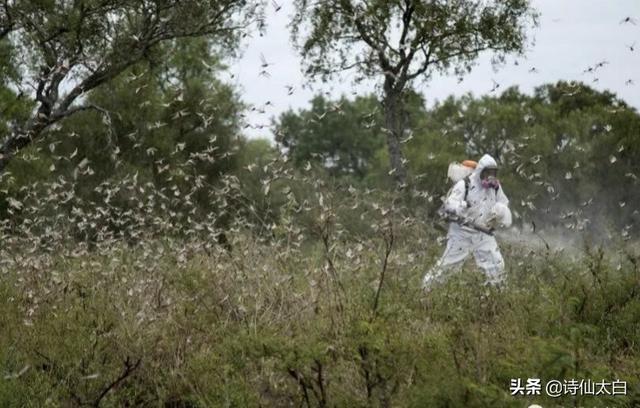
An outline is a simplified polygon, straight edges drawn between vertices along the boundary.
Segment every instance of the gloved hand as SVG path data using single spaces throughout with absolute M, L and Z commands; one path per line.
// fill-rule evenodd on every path
M 457 217 L 462 217 L 464 213 L 464 211 L 468 209 L 470 205 L 467 201 L 460 201 L 457 206 L 451 206 L 447 207 L 444 211 L 446 215 L 451 215 Z
M 496 203 L 491 211 L 490 219 L 493 224 L 493 227 L 508 228 L 512 223 L 512 217 L 510 209 L 505 205 L 501 203 Z
M 486 227 L 492 230 L 495 230 L 500 224 L 497 218 L 497 215 L 492 211 L 489 217 L 485 222 Z
M 439 216 L 444 217 L 442 218 L 447 218 L 450 216 L 458 217 L 461 212 L 459 206 L 443 205 L 438 211 Z

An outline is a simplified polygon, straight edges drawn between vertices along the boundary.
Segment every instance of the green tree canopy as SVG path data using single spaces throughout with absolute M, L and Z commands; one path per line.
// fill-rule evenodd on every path
M 282 114 L 275 124 L 276 141 L 287 150 L 293 161 L 300 168 L 308 163 L 318 163 L 334 175 L 350 175 L 361 178 L 367 173 L 377 150 L 384 145 L 384 136 L 380 128 L 382 117 L 377 99 L 373 96 L 359 97 L 352 101 L 343 98 L 331 102 L 320 94 L 311 100 L 310 110 L 288 111 Z
M 90 102 L 88 96 L 92 90 L 112 81 L 141 61 L 146 60 L 164 43 L 177 39 L 199 37 L 205 38 L 222 53 L 232 52 L 238 38 L 248 26 L 257 11 L 255 2 L 230 0 L 200 1 L 178 1 L 162 0 L 140 1 L 127 0 L 109 1 L 85 0 L 70 2 L 46 1 L 20 1 L 4 2 L 0 7 L 0 39 L 8 40 L 11 50 L 11 66 L 21 66 L 13 85 L 26 93 L 37 105 L 29 119 L 18 122 L 10 132 L 2 134 L 3 143 L 0 147 L 0 171 L 4 169 L 13 155 L 40 137 L 44 131 L 63 119 L 83 110 L 103 110 Z
M 482 51 L 493 51 L 498 61 L 508 53 L 521 52 L 526 42 L 527 27 L 537 20 L 528 0 L 486 1 L 467 0 L 422 2 L 414 0 L 375 1 L 337 0 L 318 2 L 297 0 L 292 29 L 293 38 L 299 49 L 310 76 L 325 79 L 336 73 L 355 68 L 359 78 L 379 77 L 381 81 L 384 124 L 391 167 L 398 184 L 402 185 L 407 180 L 400 140 L 404 138 L 405 124 L 402 96 L 415 79 L 428 80 L 433 73 L 438 72 L 462 74 L 468 70 Z
M 522 94 L 516 87 L 507 89 L 499 96 L 485 96 L 478 98 L 468 95 L 458 98 L 451 97 L 435 105 L 424 118 L 424 126 L 408 144 L 409 160 L 413 172 L 421 176 L 419 185 L 438 195 L 444 194 L 450 185 L 446 180 L 446 166 L 451 160 L 478 159 L 484 152 L 493 155 L 501 165 L 500 177 L 517 213 L 530 220 L 582 230 L 590 229 L 600 232 L 606 227 L 624 228 L 638 221 L 637 208 L 639 204 L 637 164 L 640 159 L 640 115 L 610 92 L 600 92 L 580 83 L 559 82 L 535 88 L 533 95 Z
M 222 177 L 240 166 L 235 156 L 242 143 L 240 132 L 240 111 L 244 108 L 233 88 L 217 79 L 222 66 L 204 38 L 186 38 L 162 44 L 148 59 L 129 68 L 107 86 L 98 88 L 88 95 L 85 102 L 100 107 L 100 111 L 86 110 L 73 115 L 49 130 L 47 139 L 39 139 L 25 148 L 20 155 L 10 162 L 4 174 L 1 194 L 24 203 L 27 195 L 46 198 L 53 185 L 65 187 L 59 193 L 71 197 L 55 203 L 57 213 L 66 214 L 72 219 L 78 210 L 95 211 L 96 205 L 113 215 L 110 222 L 124 218 L 116 214 L 124 214 L 143 205 L 147 214 L 172 212 L 193 220 L 221 214 L 221 198 L 216 191 Z M 3 212 L 13 211 L 3 199 Z M 112 230 L 120 231 L 121 225 L 109 225 Z

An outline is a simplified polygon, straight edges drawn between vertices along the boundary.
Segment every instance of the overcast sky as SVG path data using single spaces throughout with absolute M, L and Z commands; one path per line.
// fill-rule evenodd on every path
M 456 77 L 435 76 L 428 84 L 417 84 L 417 90 L 423 93 L 429 105 L 452 94 L 459 95 L 470 92 L 478 96 L 490 92 L 496 82 L 500 85 L 498 92 L 517 84 L 524 92 L 530 92 L 535 86 L 559 80 L 581 80 L 600 90 L 609 89 L 638 109 L 640 104 L 640 0 L 532 0 L 534 7 L 541 13 L 540 25 L 531 33 L 535 40 L 517 66 L 511 62 L 494 70 L 488 54 L 480 57 L 477 67 L 459 83 Z M 261 37 L 256 35 L 245 43 L 242 57 L 230 63 L 228 80 L 237 86 L 244 101 L 264 112 L 248 111 L 247 122 L 254 127 L 244 130 L 248 136 L 273 138 L 270 128 L 271 118 L 291 108 L 295 109 L 308 108 L 311 97 L 319 92 L 328 92 L 331 97 L 338 97 L 342 94 L 352 97 L 354 92 L 364 94 L 375 90 L 375 82 L 354 86 L 351 80 L 353 75 L 347 74 L 329 84 L 312 84 L 302 73 L 299 57 L 291 46 L 288 23 L 293 10 L 291 1 L 280 0 L 281 9 L 277 12 L 272 4 L 268 8 L 266 34 Z M 584 70 L 600 61 L 609 62 L 595 74 L 583 74 Z M 268 68 L 269 76 L 260 75 L 261 55 L 271 64 Z M 631 23 L 620 23 L 627 17 L 632 17 Z M 292 95 L 287 87 L 294 87 Z

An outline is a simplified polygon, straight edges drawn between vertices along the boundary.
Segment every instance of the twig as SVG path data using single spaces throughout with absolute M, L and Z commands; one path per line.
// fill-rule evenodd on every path
M 300 386 L 303 393 L 303 398 L 306 403 L 307 407 L 311 407 L 309 396 L 307 389 L 308 387 L 304 379 L 295 369 L 289 367 L 288 372 L 288 373 L 297 381 Z
M 316 366 L 315 370 L 317 374 L 317 378 L 316 382 L 317 382 L 320 393 L 320 397 L 319 404 L 320 407 L 324 407 L 327 405 L 326 392 L 324 385 L 323 372 L 323 367 L 319 360 L 314 359 Z
M 141 362 L 141 357 L 136 362 L 132 364 L 130 359 L 131 358 L 127 357 L 124 363 L 125 365 L 124 369 L 120 376 L 112 382 L 106 387 L 103 390 L 95 401 L 92 406 L 99 407 L 101 401 L 111 390 L 116 388 L 119 384 L 132 374 L 139 366 Z
M 383 285 L 388 265 L 388 260 L 393 248 L 394 240 L 393 225 L 390 221 L 388 229 L 388 235 L 386 235 L 384 240 L 385 244 L 385 253 L 380 278 L 373 305 L 373 314 L 372 319 L 377 316 L 377 312 L 379 304 L 379 299 Z

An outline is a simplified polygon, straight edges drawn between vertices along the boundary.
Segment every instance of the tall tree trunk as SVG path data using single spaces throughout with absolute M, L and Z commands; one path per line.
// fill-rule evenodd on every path
M 407 180 L 407 172 L 403 162 L 403 156 L 401 148 L 400 141 L 404 133 L 405 121 L 404 107 L 402 97 L 402 90 L 392 85 L 394 81 L 385 80 L 383 106 L 385 121 L 386 137 L 392 174 L 397 187 L 399 188 L 405 185 Z

